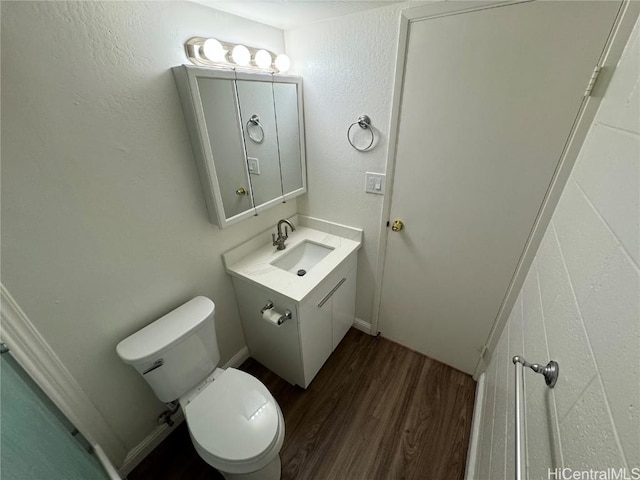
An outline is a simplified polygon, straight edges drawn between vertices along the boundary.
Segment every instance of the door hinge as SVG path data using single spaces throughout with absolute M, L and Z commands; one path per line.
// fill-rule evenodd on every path
M 596 65 L 589 80 L 588 84 L 584 93 L 584 97 L 588 97 L 592 95 L 591 94 L 594 88 L 601 70 L 601 66 L 597 65 Z
M 480 355 L 480 358 L 484 360 L 488 351 L 488 349 L 487 345 L 484 345 L 482 348 Z

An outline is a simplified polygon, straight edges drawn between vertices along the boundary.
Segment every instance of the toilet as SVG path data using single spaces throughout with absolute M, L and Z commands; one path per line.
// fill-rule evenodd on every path
M 215 304 L 208 298 L 199 296 L 182 305 L 119 343 L 115 349 L 124 362 L 133 366 L 149 384 L 158 398 L 165 403 L 178 401 L 183 411 L 194 447 L 200 456 L 229 480 L 279 480 L 281 475 L 280 450 L 284 441 L 285 428 L 283 416 L 279 406 L 266 387 L 255 377 L 234 368 L 221 369 L 217 367 L 220 358 L 214 324 Z

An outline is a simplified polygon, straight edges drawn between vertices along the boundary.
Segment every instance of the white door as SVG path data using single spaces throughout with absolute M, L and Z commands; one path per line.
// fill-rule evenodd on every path
M 458 14 L 446 14 L 411 22 L 409 26 L 390 219 L 402 219 L 406 227 L 396 234 L 389 229 L 381 296 L 379 330 L 386 337 L 468 373 L 473 372 L 518 263 L 580 107 L 586 86 L 604 47 L 621 2 L 597 1 L 554 1 L 506 5 Z

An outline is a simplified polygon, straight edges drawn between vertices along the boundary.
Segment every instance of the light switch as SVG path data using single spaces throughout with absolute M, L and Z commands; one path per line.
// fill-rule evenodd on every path
M 248 169 L 250 174 L 259 175 L 260 175 L 259 160 L 258 158 L 250 157 L 247 158 L 248 164 Z
M 366 172 L 365 183 L 365 191 L 368 193 L 380 194 L 384 194 L 385 189 L 386 175 L 381 173 Z

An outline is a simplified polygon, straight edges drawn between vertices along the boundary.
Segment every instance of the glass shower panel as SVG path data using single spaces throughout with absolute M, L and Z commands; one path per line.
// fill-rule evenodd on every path
M 97 459 L 82 447 L 72 435 L 69 428 L 74 428 L 7 352 L 0 356 L 0 479 L 5 480 L 98 480 L 108 479 Z

